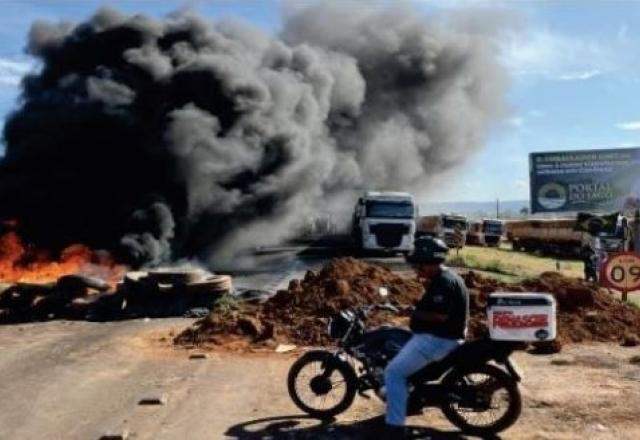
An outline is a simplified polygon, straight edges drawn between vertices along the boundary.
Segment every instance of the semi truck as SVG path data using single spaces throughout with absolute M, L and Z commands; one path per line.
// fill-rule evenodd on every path
M 454 214 L 442 214 L 438 215 L 421 217 L 418 228 L 418 235 L 429 235 L 440 238 L 451 248 L 461 247 L 465 246 L 467 234 L 469 229 L 469 222 L 465 216 Z
M 512 244 L 514 250 L 530 252 L 539 252 L 543 254 L 564 257 L 572 257 L 577 258 L 581 257 L 585 246 L 590 246 L 599 253 L 606 253 L 630 250 L 633 244 L 632 232 L 633 228 L 631 222 L 626 217 L 620 216 L 615 232 L 606 232 L 592 233 L 576 229 L 577 218 L 553 219 L 539 219 L 515 220 L 506 222 L 505 226 L 507 238 Z
M 469 221 L 469 229 L 467 233 L 466 240 L 466 245 L 473 245 L 484 246 L 484 239 L 482 229 L 483 225 L 481 221 Z
M 498 247 L 502 240 L 504 232 L 504 220 L 484 219 L 469 222 L 469 228 L 467 233 L 466 244 L 473 245 L 494 247 Z
M 409 193 L 382 191 L 369 191 L 359 198 L 354 209 L 352 224 L 352 235 L 357 247 L 364 250 L 407 253 L 413 249 L 413 243 L 416 231 L 417 206 L 413 196 Z
M 576 219 L 528 219 L 526 220 L 514 220 L 506 222 L 507 238 L 511 243 L 514 250 L 529 252 L 540 252 L 544 254 L 568 257 L 579 257 L 583 246 L 589 242 L 589 233 L 575 230 Z
M 504 223 L 502 220 L 492 219 L 483 219 L 482 223 L 482 227 L 483 241 L 487 246 L 494 247 L 498 247 L 502 239 L 504 232 Z

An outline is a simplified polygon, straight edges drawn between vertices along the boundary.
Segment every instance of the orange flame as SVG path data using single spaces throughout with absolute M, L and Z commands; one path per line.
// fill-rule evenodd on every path
M 94 252 L 86 246 L 81 244 L 74 244 L 64 249 L 57 260 L 52 260 L 49 252 L 25 247 L 19 235 L 14 231 L 9 231 L 0 237 L 0 282 L 53 282 L 63 275 L 72 274 L 80 274 L 100 277 L 113 284 L 119 280 L 126 271 L 126 267 L 115 263 L 109 255 Z

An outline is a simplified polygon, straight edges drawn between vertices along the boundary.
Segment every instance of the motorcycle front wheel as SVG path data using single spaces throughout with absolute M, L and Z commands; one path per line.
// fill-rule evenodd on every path
M 336 358 L 334 354 L 324 351 L 310 351 L 299 358 L 290 368 L 287 380 L 289 394 L 296 406 L 311 416 L 322 419 L 330 419 L 348 409 L 353 402 L 357 388 L 357 377 L 352 367 L 348 364 Z
M 452 392 L 455 397 L 443 404 L 442 410 L 447 419 L 464 432 L 481 436 L 494 434 L 502 431 L 513 425 L 520 415 L 522 407 L 522 401 L 517 382 L 509 375 L 498 367 L 491 365 L 484 365 L 464 372 L 452 372 L 443 381 L 443 385 Z

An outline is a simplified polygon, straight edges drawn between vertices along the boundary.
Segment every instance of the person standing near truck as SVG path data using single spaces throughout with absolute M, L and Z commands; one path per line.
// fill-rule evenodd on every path
M 586 281 L 598 282 L 598 275 L 597 271 L 598 265 L 598 256 L 594 249 L 589 245 L 585 245 L 583 249 L 584 276 Z

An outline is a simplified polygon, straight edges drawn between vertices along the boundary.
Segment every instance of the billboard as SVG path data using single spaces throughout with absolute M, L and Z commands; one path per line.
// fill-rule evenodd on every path
M 640 148 L 633 148 L 530 153 L 530 196 L 532 213 L 589 211 L 594 212 L 606 212 L 630 210 L 640 208 Z

